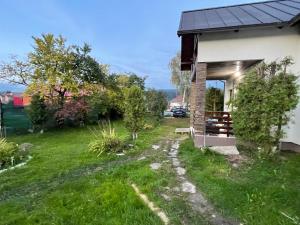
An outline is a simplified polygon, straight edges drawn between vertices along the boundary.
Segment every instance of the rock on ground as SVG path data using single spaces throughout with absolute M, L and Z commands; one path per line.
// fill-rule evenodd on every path
M 194 185 L 191 183 L 187 181 L 183 183 L 182 184 L 182 191 L 188 193 L 192 193 L 192 194 L 196 193 L 196 189 L 195 185 Z
M 161 147 L 158 145 L 152 145 L 152 149 L 157 150 Z
M 151 169 L 156 170 L 157 170 L 161 167 L 161 163 L 153 163 L 151 164 L 150 165 Z
M 177 167 L 176 170 L 177 174 L 180 176 L 185 175 L 186 171 L 185 169 L 181 167 Z
M 26 151 L 30 150 L 33 146 L 33 144 L 29 143 L 23 143 L 19 145 L 19 150 L 22 151 Z
M 238 151 L 236 146 L 214 146 L 209 148 L 210 150 L 219 154 L 228 156 L 233 155 L 239 155 L 239 151 Z

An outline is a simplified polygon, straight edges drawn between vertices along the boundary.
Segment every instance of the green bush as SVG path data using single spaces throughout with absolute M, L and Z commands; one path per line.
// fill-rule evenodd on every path
M 94 137 L 95 135 L 95 140 L 91 141 L 89 145 L 89 151 L 95 153 L 99 157 L 101 154 L 106 153 L 120 152 L 122 150 L 123 144 L 122 140 L 118 137 L 115 131 L 111 126 L 109 123 L 109 127 L 105 127 L 101 130 L 100 131 L 96 130 L 93 131 Z
M 13 161 L 18 159 L 19 158 L 18 153 L 18 146 L 14 143 L 5 141 L 7 140 L 5 139 L 0 139 L 0 169 L 8 164 L 12 164 Z

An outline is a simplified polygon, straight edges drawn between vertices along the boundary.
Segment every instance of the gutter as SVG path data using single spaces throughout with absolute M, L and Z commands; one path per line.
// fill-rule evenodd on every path
M 295 17 L 292 21 L 288 22 L 273 23 L 267 24 L 256 24 L 252 25 L 236 26 L 229 27 L 215 28 L 202 29 L 188 30 L 179 30 L 178 29 L 177 34 L 179 37 L 186 34 L 194 34 L 211 33 L 218 32 L 235 31 L 244 30 L 252 28 L 266 28 L 273 27 L 282 28 L 282 27 L 290 25 L 291 26 L 296 23 L 300 20 L 300 13 L 299 15 Z

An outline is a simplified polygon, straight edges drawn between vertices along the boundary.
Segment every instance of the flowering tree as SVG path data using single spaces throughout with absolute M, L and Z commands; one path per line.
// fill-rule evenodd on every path
M 75 124 L 78 123 L 82 126 L 83 126 L 86 119 L 88 113 L 90 109 L 86 101 L 82 98 L 78 99 L 73 99 L 69 101 L 68 101 L 64 104 L 63 108 L 59 109 L 55 114 L 55 117 L 59 125 L 63 125 L 66 120 L 69 120 Z

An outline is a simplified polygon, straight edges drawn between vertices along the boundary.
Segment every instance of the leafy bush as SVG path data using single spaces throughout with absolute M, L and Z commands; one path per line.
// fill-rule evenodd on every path
M 5 141 L 7 140 L 5 139 L 0 139 L 0 169 L 8 164 L 12 164 L 12 161 L 17 159 L 18 157 L 18 146 L 14 143 Z
M 287 71 L 293 63 L 292 59 L 286 58 L 281 61 L 268 64 L 263 63 L 254 69 L 250 70 L 245 76 L 243 80 L 239 85 L 236 97 L 233 101 L 233 112 L 232 112 L 234 124 L 233 123 L 235 135 L 241 140 L 245 142 L 249 142 L 257 146 L 258 152 L 268 156 L 273 155 L 279 147 L 279 141 L 284 135 L 283 126 L 287 125 L 292 117 L 292 110 L 295 109 L 299 101 L 297 80 L 297 76 Z
M 55 116 L 58 124 L 61 126 L 67 122 L 71 125 L 75 125 L 73 126 L 80 125 L 84 125 L 84 123 L 87 117 L 87 115 L 90 110 L 90 109 L 86 101 L 82 98 L 78 99 L 73 99 L 70 101 L 65 103 L 63 107 L 55 113 Z
M 48 118 L 48 117 L 47 109 L 45 101 L 43 97 L 37 94 L 36 94 L 32 96 L 31 104 L 27 110 L 27 112 L 31 121 L 33 125 L 33 129 L 37 128 L 35 127 L 39 127 L 43 130 L 44 125 Z
M 119 152 L 122 150 L 123 144 L 122 140 L 118 137 L 115 131 L 111 126 L 109 122 L 109 125 L 101 130 L 93 130 L 93 133 L 95 137 L 95 140 L 91 141 L 89 145 L 89 151 L 97 154 L 98 158 L 101 154 L 106 153 Z
M 124 114 L 124 120 L 126 128 L 131 132 L 133 140 L 137 139 L 138 135 L 138 131 L 139 131 L 143 128 L 145 120 L 145 104 L 144 93 L 142 89 L 137 86 L 133 86 L 125 90 L 125 94 L 124 109 L 125 113 Z

